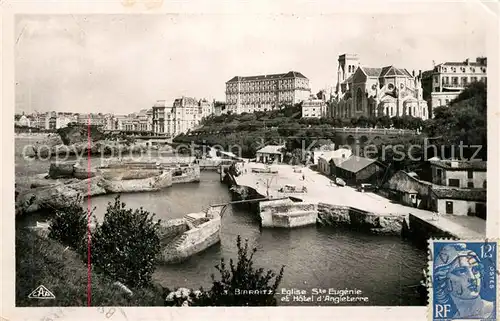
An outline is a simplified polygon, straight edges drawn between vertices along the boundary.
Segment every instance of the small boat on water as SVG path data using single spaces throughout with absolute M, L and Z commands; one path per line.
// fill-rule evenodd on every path
M 212 206 L 204 212 L 187 214 L 182 218 L 168 221 L 162 224 L 160 235 L 163 248 L 159 259 L 160 263 L 169 264 L 181 263 L 193 255 L 199 253 L 220 242 L 221 218 L 225 210 L 227 205 Z

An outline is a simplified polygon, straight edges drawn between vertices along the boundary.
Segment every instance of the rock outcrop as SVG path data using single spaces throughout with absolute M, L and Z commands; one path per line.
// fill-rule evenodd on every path
M 49 170 L 49 177 L 53 179 L 64 178 L 73 178 L 74 176 L 74 167 L 76 163 L 77 162 L 53 162 L 55 163 L 51 163 Z
M 65 206 L 67 202 L 76 199 L 77 196 L 94 196 L 109 193 L 103 186 L 103 179 L 100 177 L 95 177 L 85 180 L 68 180 L 64 182 L 56 182 L 53 184 L 20 191 L 16 199 L 16 215 L 28 214 L 42 210 L 50 210 L 60 208 Z

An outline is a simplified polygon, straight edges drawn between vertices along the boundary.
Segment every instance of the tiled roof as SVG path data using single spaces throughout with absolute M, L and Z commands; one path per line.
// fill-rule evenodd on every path
M 412 77 L 412 76 L 406 69 L 402 68 L 398 68 L 391 65 L 391 66 L 382 67 L 382 68 L 360 67 L 363 72 L 369 77 L 386 77 L 397 76 Z
M 382 67 L 382 73 L 381 71 L 380 77 L 391 76 L 399 76 L 412 77 L 410 73 L 405 69 L 399 68 L 392 66 Z
M 435 186 L 431 189 L 438 199 L 451 199 L 473 201 L 478 201 L 485 202 L 487 193 L 485 189 L 465 189 L 445 187 L 439 187 Z
M 383 68 L 379 68 L 363 67 L 358 67 L 369 77 L 379 77 L 381 73 L 382 69 Z
M 257 153 L 276 154 L 282 154 L 281 148 L 282 149 L 285 147 L 281 145 L 268 145 L 264 147 L 257 151 Z
M 337 149 L 339 150 L 329 151 L 323 151 L 319 157 L 325 159 L 326 161 L 330 161 L 333 159 L 341 159 L 345 160 L 352 155 L 352 151 L 348 149 Z M 346 156 L 344 157 L 346 158 L 342 158 L 342 155 Z
M 480 171 L 486 171 L 487 167 L 487 162 L 485 161 L 454 161 L 456 164 L 456 166 L 452 166 L 452 161 L 448 160 L 431 160 L 429 164 L 434 165 L 443 168 L 447 170 L 465 170 L 470 169 Z
M 356 156 L 352 156 L 341 162 L 337 165 L 336 163 L 336 166 L 350 172 L 355 173 L 356 173 L 377 161 L 375 160 L 377 159 L 372 159 Z
M 188 106 L 192 107 L 193 106 L 197 106 L 199 105 L 198 100 L 195 99 L 191 97 L 181 97 L 183 98 L 178 98 L 174 100 L 174 104 L 176 104 L 176 103 L 183 107 Z
M 236 76 L 230 79 L 228 82 L 244 81 L 255 80 L 267 80 L 271 79 L 290 78 L 300 78 L 309 79 L 302 74 L 302 73 L 294 71 L 289 71 L 288 73 L 276 74 L 265 75 L 249 76 L 244 77 Z

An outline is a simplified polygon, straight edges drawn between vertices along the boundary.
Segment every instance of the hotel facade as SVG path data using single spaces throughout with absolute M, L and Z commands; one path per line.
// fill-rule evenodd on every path
M 303 101 L 309 98 L 311 91 L 309 83 L 309 79 L 299 72 L 291 71 L 287 73 L 244 77 L 236 76 L 226 82 L 226 111 L 238 114 L 245 112 L 250 113 L 257 111 L 261 111 L 277 109 L 284 105 L 292 105 Z
M 424 88 L 425 97 L 430 103 L 431 108 L 448 105 L 454 99 L 467 87 L 467 85 L 473 82 L 481 81 L 486 83 L 487 79 L 487 58 L 480 57 L 473 61 L 467 59 L 462 62 L 445 62 L 437 65 L 431 70 L 424 72 L 425 76 L 422 81 Z
M 182 98 L 175 99 L 172 105 L 167 104 L 165 100 L 158 100 L 152 108 L 152 129 L 153 133 L 165 135 L 175 136 L 193 129 L 199 125 L 202 119 L 213 114 L 214 104 L 204 99 L 199 100 L 189 97 L 180 97 Z

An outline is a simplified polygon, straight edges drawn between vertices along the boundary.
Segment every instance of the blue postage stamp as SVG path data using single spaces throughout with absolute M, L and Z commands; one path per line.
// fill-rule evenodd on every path
M 456 320 L 497 320 L 498 308 L 497 274 L 498 270 L 498 241 L 432 240 L 428 243 L 430 247 L 429 278 L 429 297 L 430 311 L 429 315 L 433 321 Z

